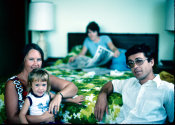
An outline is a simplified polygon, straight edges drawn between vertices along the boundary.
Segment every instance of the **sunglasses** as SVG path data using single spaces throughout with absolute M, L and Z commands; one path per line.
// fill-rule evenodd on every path
M 145 59 L 137 58 L 134 60 L 136 61 L 130 60 L 127 62 L 127 66 L 130 68 L 132 68 L 136 65 L 135 64 L 138 66 L 141 66 L 144 62 L 144 61 L 148 59 L 148 58 Z

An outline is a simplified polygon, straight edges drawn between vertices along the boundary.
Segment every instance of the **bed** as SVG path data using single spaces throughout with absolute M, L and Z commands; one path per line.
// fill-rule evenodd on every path
M 85 101 L 80 105 L 69 103 L 62 103 L 60 110 L 61 111 L 57 114 L 57 118 L 66 123 L 70 123 L 79 124 L 77 123 L 86 124 L 99 124 L 97 123 L 106 124 L 111 124 L 115 123 L 115 120 L 120 111 L 120 109 L 122 105 L 122 97 L 121 95 L 117 93 L 113 93 L 109 98 L 108 103 L 109 101 L 109 114 L 105 114 L 102 121 L 100 122 L 96 121 L 95 117 L 94 116 L 94 109 L 96 100 L 98 96 L 98 94 L 102 86 L 109 81 L 115 79 L 126 79 L 132 77 L 133 77 L 131 71 L 121 71 L 111 70 L 108 72 L 101 74 L 100 74 L 94 70 L 87 71 L 85 70 L 76 70 L 60 68 L 59 66 L 63 64 L 63 63 L 67 63 L 69 57 L 73 55 L 75 55 L 79 53 L 82 47 L 83 41 L 86 36 L 85 33 L 69 33 L 67 34 L 68 40 L 68 56 L 63 59 L 57 60 L 57 61 L 54 66 L 45 68 L 52 74 L 72 82 L 77 86 L 79 90 L 77 94 L 78 95 L 82 95 L 85 97 Z M 152 49 L 155 56 L 155 63 L 157 63 L 158 55 L 158 34 L 124 34 L 104 33 L 100 34 L 103 35 L 108 35 L 112 40 L 112 41 L 118 48 L 127 49 L 134 45 L 135 44 L 140 44 L 144 43 L 150 46 Z M 103 71 L 103 67 L 101 72 L 105 72 L 107 70 Z
M 102 121 L 100 122 L 97 121 L 94 116 L 94 109 L 96 100 L 98 96 L 98 94 L 102 86 L 109 81 L 115 79 L 126 79 L 132 77 L 133 77 L 131 71 L 122 71 L 110 70 L 107 72 L 102 74 L 94 73 L 94 71 L 74 70 L 70 69 L 60 68 L 60 65 L 66 64 L 68 59 L 70 56 L 78 54 L 78 53 L 81 49 L 83 42 L 84 38 L 86 37 L 85 33 L 69 33 L 67 34 L 68 40 L 68 54 L 65 58 L 61 59 L 58 59 L 54 64 L 50 66 L 44 67 L 49 73 L 63 79 L 73 82 L 78 88 L 78 92 L 76 96 L 81 95 L 85 96 L 85 101 L 80 105 L 72 103 L 61 103 L 60 111 L 59 112 L 54 118 L 64 123 L 83 124 L 100 124 L 98 123 L 105 124 L 110 124 L 115 123 L 115 120 L 120 111 L 120 109 L 122 105 L 122 97 L 119 93 L 114 93 L 110 95 L 108 100 L 109 104 L 109 114 L 105 114 Z M 111 38 L 113 43 L 119 48 L 127 49 L 134 45 L 134 44 L 138 44 L 145 43 L 151 47 L 155 56 L 155 62 L 157 65 L 158 59 L 158 39 L 159 35 L 157 34 L 128 34 L 108 33 L 100 33 L 103 35 L 107 35 Z M 5 82 L 1 84 L 0 95 L 0 122 L 1 124 L 4 118 L 5 120 L 4 99 L 4 86 Z

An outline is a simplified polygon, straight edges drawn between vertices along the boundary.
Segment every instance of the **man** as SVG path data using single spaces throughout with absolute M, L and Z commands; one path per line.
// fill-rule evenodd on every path
M 125 52 L 127 65 L 131 68 L 131 70 L 135 77 L 129 79 L 123 80 L 114 80 L 109 82 L 103 86 L 99 94 L 95 107 L 94 113 L 97 120 L 101 121 L 103 117 L 105 110 L 108 114 L 107 96 L 111 94 L 110 93 L 114 92 L 121 93 L 123 101 L 123 106 L 122 106 L 119 114 L 116 119 L 116 123 L 131 124 L 163 124 L 167 122 L 172 123 L 174 120 L 174 85 L 165 81 L 161 80 L 159 75 L 155 75 L 153 72 L 154 60 L 149 47 L 143 44 L 141 45 L 136 45 L 129 49 Z

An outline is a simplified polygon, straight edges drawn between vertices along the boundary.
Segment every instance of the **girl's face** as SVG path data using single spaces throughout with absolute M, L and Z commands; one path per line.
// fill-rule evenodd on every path
M 32 83 L 32 89 L 34 94 L 38 96 L 41 96 L 46 92 L 47 88 L 47 81 L 35 81 L 33 82 Z
M 24 69 L 28 71 L 29 72 L 30 72 L 34 69 L 39 68 L 41 68 L 42 62 L 41 54 L 39 53 L 40 52 L 34 49 L 31 49 L 27 55 L 26 56 L 24 60 Z
M 88 30 L 88 37 L 93 41 L 95 41 L 97 39 L 98 35 L 97 31 L 93 31 L 89 29 Z

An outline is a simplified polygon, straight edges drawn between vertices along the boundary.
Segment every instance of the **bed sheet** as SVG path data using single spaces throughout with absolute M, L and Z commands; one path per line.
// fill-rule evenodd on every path
M 122 105 L 122 97 L 119 93 L 114 93 L 110 95 L 108 100 L 109 106 L 109 113 L 104 115 L 103 120 L 100 122 L 97 121 L 94 116 L 94 109 L 98 94 L 102 86 L 109 81 L 115 79 L 126 79 L 132 77 L 132 73 L 130 71 L 120 72 L 112 71 L 109 73 L 101 75 L 96 75 L 93 71 L 89 72 L 73 70 L 69 69 L 61 69 L 58 64 L 54 66 L 46 67 L 45 69 L 51 74 L 63 79 L 73 82 L 78 88 L 78 92 L 76 96 L 81 95 L 85 96 L 85 101 L 80 105 L 72 103 L 62 103 L 60 109 L 59 113 L 56 115 L 56 119 L 59 120 L 64 123 L 68 123 L 79 124 L 79 123 L 84 124 L 103 124 L 101 123 L 110 124 L 115 123 L 115 120 L 120 111 L 120 109 Z
M 120 111 L 120 109 L 122 105 L 122 97 L 119 93 L 114 93 L 110 95 L 108 100 L 109 106 L 109 113 L 104 115 L 103 121 L 99 122 L 97 121 L 94 116 L 94 109 L 97 98 L 100 90 L 103 85 L 109 81 L 115 79 L 125 79 L 129 78 L 133 76 L 131 72 L 130 71 L 126 71 L 120 72 L 122 71 L 112 70 L 110 71 L 100 67 L 95 67 L 97 68 L 95 69 L 100 68 L 103 70 L 99 71 L 98 69 L 98 73 L 91 70 L 75 70 L 64 68 L 60 68 L 60 65 L 65 65 L 68 61 L 69 58 L 78 54 L 81 50 L 82 46 L 80 44 L 79 46 L 75 46 L 72 50 L 64 59 L 60 59 L 55 62 L 56 63 L 51 66 L 46 67 L 43 69 L 45 69 L 51 74 L 63 79 L 73 82 L 78 88 L 78 92 L 76 96 L 81 95 L 85 96 L 85 101 L 80 105 L 72 103 L 61 103 L 60 110 L 56 116 L 54 118 L 64 123 L 83 124 L 93 124 L 106 123 L 104 124 L 111 123 L 109 124 L 115 123 L 115 120 Z M 4 102 L 4 98 L 5 82 L 2 82 L 0 86 L 0 124 L 4 123 L 5 118 L 6 119 Z
M 45 69 L 51 74 L 63 79 L 73 82 L 78 88 L 78 92 L 76 96 L 78 95 L 82 95 L 85 97 L 85 101 L 80 105 L 73 103 L 61 103 L 60 110 L 56 116 L 54 118 L 64 123 L 83 124 L 93 124 L 106 123 L 104 124 L 111 123 L 115 123 L 115 120 L 120 111 L 120 107 L 122 106 L 122 97 L 120 94 L 114 93 L 109 96 L 109 101 L 108 99 L 109 107 L 109 114 L 104 116 L 103 121 L 99 122 L 95 119 L 94 114 L 94 109 L 98 94 L 102 86 L 109 81 L 115 79 L 126 79 L 132 77 L 132 73 L 130 72 L 117 72 L 116 74 L 114 70 L 109 73 L 101 75 L 95 74 L 95 73 L 91 71 L 91 72 L 80 71 L 67 69 L 60 69 L 56 63 L 56 65 L 43 68 Z M 5 82 L 2 82 L 0 88 L 0 124 L 4 123 L 5 118 L 6 119 L 4 103 L 4 94 Z M 63 61 L 59 60 L 57 61 L 61 62 Z

